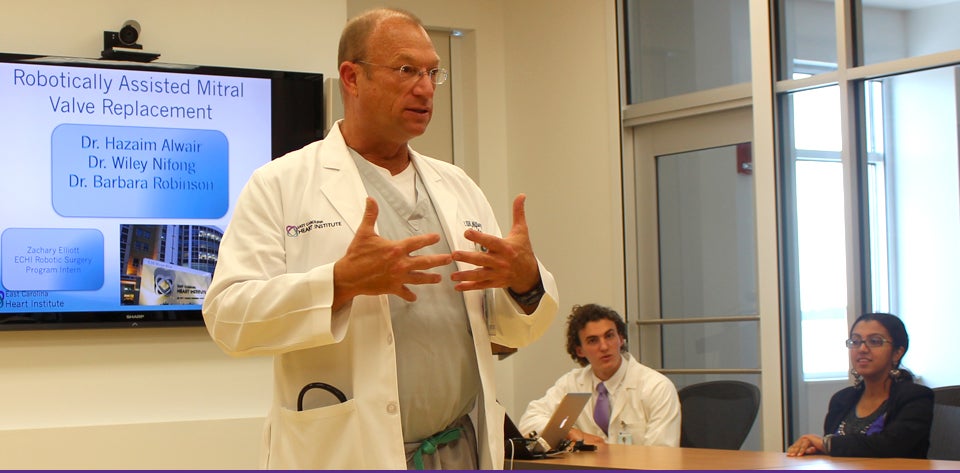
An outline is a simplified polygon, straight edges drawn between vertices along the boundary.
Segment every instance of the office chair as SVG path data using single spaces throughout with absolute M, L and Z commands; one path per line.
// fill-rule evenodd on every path
M 957 438 L 957 432 L 960 432 L 960 385 L 934 388 L 934 409 L 930 435 L 930 444 L 927 459 L 948 460 L 960 460 L 960 442 Z
M 750 431 L 758 413 L 760 402 L 760 391 L 758 387 L 749 383 L 731 380 L 698 383 L 679 389 L 678 394 L 681 405 L 681 447 L 739 450 Z

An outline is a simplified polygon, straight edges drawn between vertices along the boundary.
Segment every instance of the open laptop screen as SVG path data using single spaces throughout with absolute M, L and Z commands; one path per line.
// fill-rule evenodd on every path
M 540 439 L 534 447 L 534 451 L 549 452 L 557 449 L 565 438 L 590 398 L 591 393 L 567 393 L 552 415 L 543 431 L 540 435 Z

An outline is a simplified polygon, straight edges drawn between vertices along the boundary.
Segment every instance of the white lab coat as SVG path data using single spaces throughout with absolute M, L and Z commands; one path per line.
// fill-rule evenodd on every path
M 594 420 L 592 414 L 596 396 L 592 371 L 590 366 L 575 369 L 565 374 L 549 389 L 544 397 L 531 402 L 522 416 L 517 428 L 526 436 L 533 431 L 541 432 L 566 393 L 573 392 L 592 392 L 591 400 L 574 423 L 574 427 L 586 433 L 604 438 L 607 443 L 616 443 L 621 432 L 629 434 L 634 445 L 679 446 L 681 430 L 681 412 L 677 390 L 670 379 L 658 372 L 637 362 L 630 354 L 623 354 L 627 370 L 621 385 L 611 397 L 612 401 L 608 435 L 604 433 Z
M 333 265 L 344 253 L 362 219 L 367 193 L 338 128 L 334 126 L 326 138 L 278 159 L 256 171 L 242 191 L 231 222 L 221 243 L 218 265 L 204 304 L 204 319 L 211 337 L 226 353 L 237 356 L 274 355 L 274 400 L 264 429 L 262 467 L 306 469 L 406 469 L 398 401 L 397 366 L 388 296 L 359 296 L 345 307 L 333 313 Z M 476 419 L 480 469 L 503 468 L 503 409 L 496 401 L 491 341 L 509 347 L 522 347 L 541 336 L 555 317 L 559 302 L 554 277 L 540 264 L 540 272 L 546 293 L 535 312 L 527 316 L 504 290 L 495 290 L 491 328 L 484 319 L 482 290 L 463 293 L 483 386 Z M 500 229 L 482 192 L 460 168 L 411 152 L 412 158 L 436 207 L 452 250 L 474 250 L 474 244 L 462 236 L 468 227 L 500 236 Z M 344 392 L 349 401 L 297 412 L 296 403 L 301 387 L 310 382 L 328 382 Z

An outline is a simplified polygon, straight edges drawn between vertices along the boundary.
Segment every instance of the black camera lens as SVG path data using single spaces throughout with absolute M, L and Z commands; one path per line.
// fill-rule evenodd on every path
M 133 20 L 128 20 L 119 31 L 118 38 L 119 42 L 124 45 L 134 45 L 138 39 L 140 28 L 138 23 Z

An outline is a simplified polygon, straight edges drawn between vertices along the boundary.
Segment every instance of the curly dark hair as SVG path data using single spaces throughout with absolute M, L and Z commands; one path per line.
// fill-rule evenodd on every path
M 579 337 L 579 333 L 588 323 L 605 319 L 614 322 L 620 336 L 624 339 L 624 343 L 621 347 L 621 352 L 627 353 L 627 328 L 623 319 L 617 312 L 610 308 L 595 304 L 588 304 L 584 305 L 576 305 L 572 308 L 572 312 L 568 315 L 567 340 L 566 345 L 567 353 L 581 366 L 587 366 L 590 362 L 585 358 L 577 356 L 576 348 L 582 345 Z

